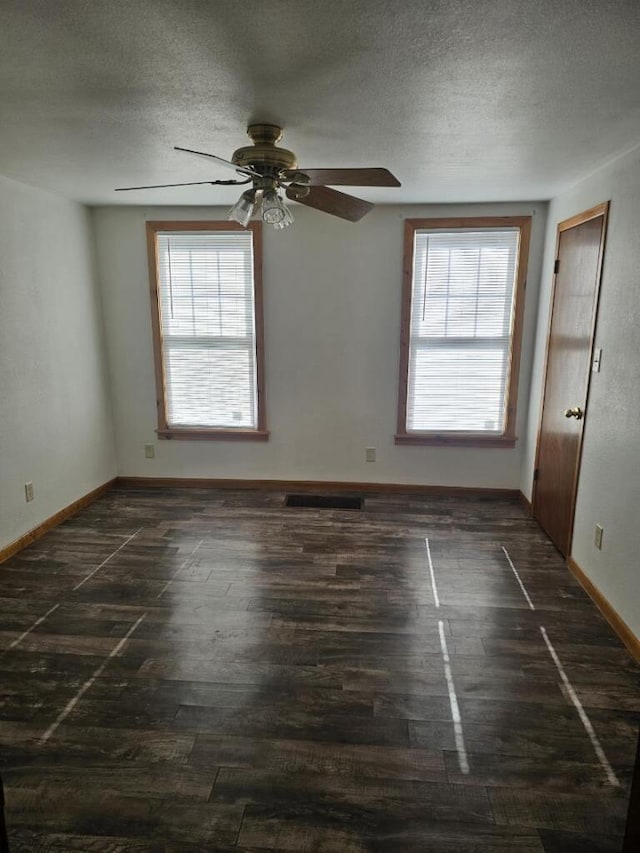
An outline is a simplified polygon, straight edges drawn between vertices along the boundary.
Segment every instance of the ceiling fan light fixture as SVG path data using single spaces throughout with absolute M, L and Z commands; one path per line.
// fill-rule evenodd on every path
M 283 219 L 273 225 L 275 230 L 281 230 L 290 226 L 294 222 L 294 218 L 289 208 L 283 204 L 285 215 Z
M 229 211 L 227 216 L 228 220 L 234 221 L 246 228 L 256 209 L 256 190 L 252 189 L 244 192 L 238 200 Z
M 267 223 L 275 226 L 283 222 L 287 219 L 287 213 L 292 222 L 293 218 L 276 190 L 270 189 L 263 192 L 262 205 L 262 219 Z M 290 225 L 290 222 L 285 223 Z

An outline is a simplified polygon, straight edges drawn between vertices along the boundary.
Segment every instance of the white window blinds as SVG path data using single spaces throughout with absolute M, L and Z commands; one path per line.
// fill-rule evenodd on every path
M 258 429 L 257 372 L 252 231 L 189 232 L 157 233 L 157 257 L 163 368 L 164 372 L 166 418 L 168 427 L 193 427 L 227 429 Z
M 504 432 L 510 367 L 514 296 L 519 242 L 519 228 L 509 228 L 438 230 L 423 229 L 415 231 L 409 345 L 406 423 L 407 431 L 427 431 L 441 433 L 468 432 L 499 435 Z

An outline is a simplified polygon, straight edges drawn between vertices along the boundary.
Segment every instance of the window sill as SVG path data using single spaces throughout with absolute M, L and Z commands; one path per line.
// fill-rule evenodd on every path
M 228 429 L 188 428 L 166 428 L 168 429 L 157 429 L 157 435 L 159 439 L 168 440 L 194 440 L 217 441 L 267 441 L 269 438 L 269 431 L 265 430 L 256 430 L 240 429 L 236 430 Z
M 450 435 L 431 433 L 400 433 L 395 435 L 395 444 L 442 446 L 459 446 L 493 448 L 514 448 L 516 444 L 516 438 L 508 436 L 486 436 L 475 434 L 460 434 Z

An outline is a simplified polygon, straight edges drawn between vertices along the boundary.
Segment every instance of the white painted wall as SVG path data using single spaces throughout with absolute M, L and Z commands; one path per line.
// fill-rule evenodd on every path
M 115 453 L 107 382 L 100 300 L 95 277 L 90 213 L 81 205 L 0 177 L 0 549 L 115 475 Z M 32 503 L 25 503 L 24 484 L 32 480 L 36 495 Z
M 582 181 L 550 205 L 543 271 L 535 359 L 531 388 L 528 435 L 524 456 L 521 490 L 530 497 L 536 438 L 542 393 L 545 346 L 549 314 L 556 228 L 558 223 L 603 201 L 611 200 L 595 345 L 603 350 L 601 373 L 591 375 L 591 389 L 584 429 L 582 462 L 577 500 L 572 556 L 636 635 L 640 638 L 640 575 L 638 564 L 640 548 L 640 220 L 640 148 Z M 593 546 L 595 523 L 604 525 L 603 550 L 599 551 Z
M 396 446 L 393 439 L 396 425 L 404 218 L 449 215 L 534 215 L 518 413 L 518 435 L 522 436 L 525 427 L 546 210 L 544 202 L 455 206 L 379 206 L 356 226 L 296 205 L 294 226 L 281 233 L 265 227 L 264 266 L 267 409 L 270 440 L 265 443 L 156 440 L 156 408 L 144 220 L 225 218 L 227 209 L 183 208 L 102 207 L 94 211 L 97 247 L 108 343 L 120 475 L 132 476 L 358 481 L 519 488 L 521 461 L 520 442 L 515 450 Z M 156 459 L 145 460 L 143 444 L 156 442 Z M 366 446 L 377 447 L 377 463 L 364 462 Z

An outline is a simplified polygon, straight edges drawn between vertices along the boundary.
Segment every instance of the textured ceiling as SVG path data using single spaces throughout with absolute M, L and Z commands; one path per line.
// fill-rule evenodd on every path
M 244 132 L 249 120 L 268 120 L 285 126 L 283 145 L 296 151 L 301 166 L 387 166 L 402 181 L 402 189 L 353 190 L 364 198 L 384 202 L 546 199 L 640 142 L 640 0 L 253 0 L 0 0 L 0 174 L 89 203 L 227 204 L 238 196 L 237 188 L 207 187 L 115 194 L 115 186 L 231 178 L 234 172 L 173 150 L 174 145 L 205 150 L 229 158 L 235 148 L 248 143 Z

